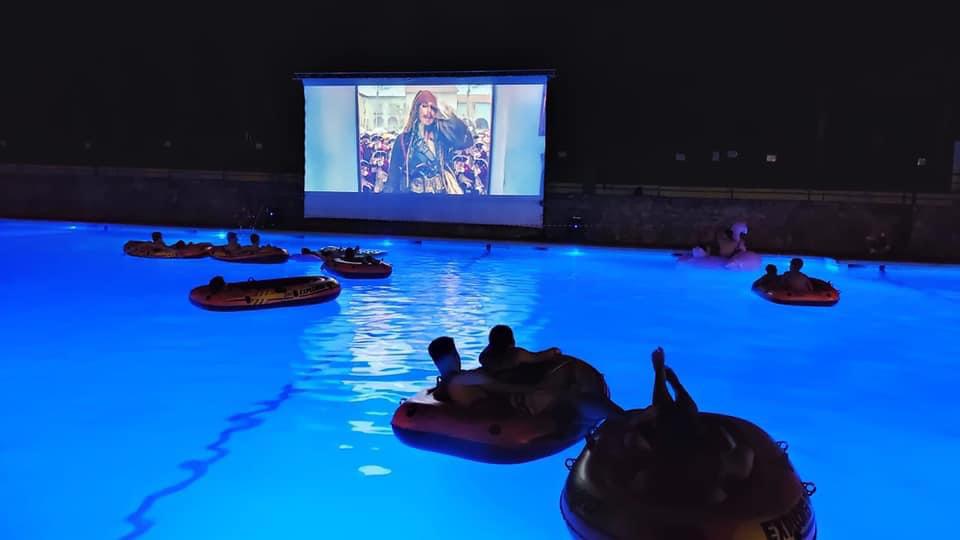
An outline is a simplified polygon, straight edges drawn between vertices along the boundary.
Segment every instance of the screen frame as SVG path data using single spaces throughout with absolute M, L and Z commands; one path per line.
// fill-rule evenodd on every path
M 301 82 L 304 88 L 314 86 L 342 87 L 392 84 L 399 85 L 442 85 L 461 84 L 492 85 L 496 95 L 498 85 L 522 85 L 531 84 L 542 85 L 543 91 L 541 118 L 545 145 L 548 137 L 546 126 L 546 96 L 550 80 L 556 77 L 556 71 L 551 69 L 532 70 L 399 72 L 303 72 L 295 74 L 295 79 Z M 543 199 L 545 191 L 546 164 L 545 153 L 541 153 L 539 195 L 498 196 L 513 199 L 519 204 L 524 200 L 536 202 L 540 209 L 536 223 L 511 223 L 495 221 L 460 221 L 407 218 L 348 217 L 308 215 L 308 200 L 313 192 L 304 191 L 304 220 L 324 220 L 370 222 L 415 223 L 442 226 L 499 227 L 543 229 Z M 494 95 L 491 110 L 491 163 L 494 158 L 492 149 L 497 130 L 493 125 L 497 100 Z M 354 118 L 359 118 L 359 100 L 355 93 L 354 106 Z M 359 121 L 356 136 L 354 140 L 359 141 Z M 491 198 L 490 193 L 482 199 Z M 363 195 L 358 188 L 357 195 Z
M 455 79 L 498 79 L 502 81 L 510 78 L 527 79 L 537 78 L 546 81 L 557 77 L 556 69 L 538 69 L 536 70 L 486 70 L 464 71 L 410 71 L 388 72 L 298 72 L 294 74 L 294 79 L 305 83 L 310 79 L 328 81 L 324 84 L 335 84 L 335 80 L 342 79 L 367 81 L 374 80 Z

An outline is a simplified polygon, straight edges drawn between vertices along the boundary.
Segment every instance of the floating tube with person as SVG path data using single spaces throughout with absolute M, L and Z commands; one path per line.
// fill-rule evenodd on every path
M 225 262 L 241 263 L 264 264 L 272 264 L 283 263 L 288 260 L 289 256 L 288 252 L 281 248 L 270 246 L 265 246 L 256 248 L 252 247 L 243 247 L 233 252 L 228 251 L 226 246 L 217 246 L 211 251 L 211 256 L 216 259 Z
M 376 279 L 389 277 L 392 273 L 392 265 L 381 260 L 376 259 L 371 256 L 367 256 L 361 259 L 354 259 L 334 258 L 325 262 L 324 267 L 336 274 L 342 277 L 350 279 Z
M 802 306 L 828 307 L 836 305 L 840 298 L 840 292 L 829 282 L 814 278 L 809 278 L 814 290 L 808 292 L 794 292 L 788 289 L 778 287 L 774 288 L 755 282 L 751 289 L 763 298 L 774 303 L 787 305 Z
M 346 257 L 346 248 L 329 246 L 319 250 L 312 250 L 306 247 L 302 248 L 300 254 L 291 255 L 291 259 L 301 262 L 309 262 L 322 261 L 326 262 L 331 261 L 337 258 L 342 258 Z M 370 256 L 376 258 L 382 257 L 388 252 L 384 250 L 360 250 L 355 252 L 357 257 L 363 257 Z
M 220 278 L 214 278 L 210 284 L 193 288 L 188 297 L 193 304 L 205 309 L 217 311 L 235 311 L 294 306 L 320 303 L 335 299 L 341 292 L 340 284 L 334 279 L 324 276 L 305 276 L 264 280 L 251 280 L 243 282 L 226 283 Z
M 683 254 L 678 256 L 678 263 L 700 268 L 712 268 L 732 270 L 741 270 L 745 271 L 756 270 L 760 268 L 762 264 L 762 258 L 759 254 L 750 251 L 746 251 L 735 254 L 731 257 L 709 256 L 711 255 L 695 256 L 691 254 Z
M 595 426 L 595 420 L 581 416 L 574 401 L 561 401 L 555 406 L 536 415 L 529 415 L 509 408 L 501 413 L 480 412 L 434 399 L 431 389 L 422 391 L 401 403 L 394 415 L 391 423 L 394 433 L 404 443 L 415 448 L 451 455 L 479 462 L 505 464 L 523 463 L 558 453 L 579 441 Z M 575 370 L 588 375 L 587 389 L 608 397 L 609 393 L 602 375 L 587 363 L 572 357 L 560 356 L 556 359 L 527 365 L 498 374 L 496 379 L 513 384 L 530 384 L 532 390 L 538 384 L 573 379 Z M 585 390 L 581 378 L 580 391 Z
M 573 537 L 585 540 L 617 539 L 662 540 L 693 538 L 701 540 L 815 540 L 817 536 L 815 517 L 809 498 L 816 489 L 799 479 L 783 447 L 776 443 L 759 427 L 745 420 L 717 414 L 699 413 L 704 425 L 722 426 L 738 445 L 745 445 L 754 451 L 753 463 L 748 476 L 723 486 L 727 498 L 714 503 L 665 497 L 654 487 L 637 492 L 630 483 L 636 463 L 627 453 L 617 453 L 627 435 L 624 423 L 608 422 L 588 437 L 586 446 L 576 460 L 568 460 L 569 474 L 560 499 L 561 513 Z M 691 481 L 692 491 L 711 485 L 713 477 L 696 478 L 685 474 L 679 482 Z M 646 462 L 645 466 L 656 473 L 662 470 L 654 457 L 654 462 Z M 681 489 L 688 484 L 672 483 L 668 491 Z
M 347 250 L 352 248 L 332 246 L 327 246 L 318 251 L 312 251 L 307 248 L 303 248 L 302 253 L 306 255 L 311 255 L 326 260 L 332 260 L 336 258 L 343 258 L 347 256 Z M 369 256 L 379 258 L 387 254 L 386 250 L 377 250 L 361 249 L 359 250 L 354 250 L 354 257 L 361 257 Z
M 132 240 L 125 243 L 123 247 L 124 253 L 130 256 L 145 258 L 164 259 L 190 259 L 201 258 L 209 256 L 213 246 L 211 243 L 188 243 L 178 246 L 177 244 L 161 247 L 149 241 L 140 241 Z

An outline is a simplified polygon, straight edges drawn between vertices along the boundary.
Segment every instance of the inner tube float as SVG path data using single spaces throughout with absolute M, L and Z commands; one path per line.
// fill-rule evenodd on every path
M 191 290 L 189 297 L 192 304 L 205 309 L 217 311 L 236 311 L 315 304 L 335 299 L 341 292 L 340 284 L 334 279 L 324 276 L 305 276 L 256 281 L 250 280 L 245 282 L 227 283 L 215 288 L 210 285 L 199 286 Z
M 342 277 L 350 279 L 372 279 L 389 277 L 392 273 L 392 265 L 380 260 L 371 257 L 366 259 L 354 259 L 334 258 L 325 262 L 324 267 Z
M 799 293 L 784 289 L 766 287 L 756 282 L 751 289 L 763 298 L 774 303 L 787 305 L 802 306 L 831 307 L 838 303 L 840 298 L 840 293 L 831 283 L 815 278 L 810 278 L 813 288 L 812 292 Z
M 630 539 L 645 540 L 697 539 L 702 540 L 815 540 L 817 536 L 815 517 L 809 498 L 815 489 L 799 479 L 783 447 L 774 442 L 761 428 L 745 420 L 717 414 L 700 413 L 702 423 L 723 426 L 739 445 L 746 445 L 754 450 L 753 466 L 747 478 L 722 486 L 729 496 L 720 503 L 669 502 L 653 490 L 644 494 L 634 493 L 621 479 L 629 477 L 621 468 L 628 459 L 606 449 L 623 441 L 627 433 L 624 422 L 606 422 L 587 439 L 587 445 L 576 460 L 568 460 L 569 473 L 560 500 L 561 513 L 573 537 L 586 540 Z M 656 470 L 657 464 L 652 462 L 649 470 Z
M 398 439 L 412 447 L 480 462 L 499 464 L 514 464 L 532 461 L 557 453 L 580 441 L 595 426 L 595 420 L 586 418 L 578 414 L 574 403 L 562 403 L 537 415 L 529 415 L 511 410 L 505 414 L 485 413 L 463 408 L 451 403 L 438 401 L 432 395 L 434 388 L 420 392 L 400 404 L 392 419 L 391 426 Z M 596 391 L 609 395 L 602 375 L 583 361 L 570 357 L 559 357 L 558 359 L 529 365 L 519 372 L 512 374 L 503 374 L 502 380 L 517 383 L 533 379 L 543 380 L 551 376 L 562 377 L 570 373 L 561 370 L 584 369 L 596 376 L 587 382 Z
M 217 246 L 212 250 L 211 255 L 215 259 L 226 262 L 264 264 L 270 264 L 283 263 L 287 261 L 289 257 L 288 252 L 281 248 L 269 246 L 265 246 L 258 248 L 247 247 L 241 248 L 232 253 L 227 250 L 225 246 Z
M 172 246 L 160 247 L 149 241 L 138 241 L 132 240 L 125 243 L 123 248 L 124 253 L 130 256 L 146 258 L 165 259 L 187 259 L 208 257 L 213 247 L 211 243 L 191 243 L 185 244 L 181 247 Z
M 704 256 L 696 257 L 691 254 L 686 254 L 680 255 L 677 259 L 679 263 L 700 268 L 709 268 L 746 271 L 759 269 L 762 264 L 762 258 L 758 253 L 748 251 L 738 253 L 731 257 L 709 256 Z

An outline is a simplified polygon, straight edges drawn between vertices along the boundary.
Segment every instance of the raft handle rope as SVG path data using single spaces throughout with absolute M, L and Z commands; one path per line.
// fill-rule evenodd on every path
M 586 449 L 592 449 L 597 439 L 597 433 L 599 429 L 603 422 L 603 420 L 599 420 L 588 430 L 585 436 L 585 443 Z
M 789 444 L 788 442 L 784 441 L 776 441 L 775 443 L 781 451 L 785 457 L 788 454 Z
M 807 498 L 815 494 L 817 490 L 816 484 L 812 482 L 802 482 L 802 487 L 803 485 Z

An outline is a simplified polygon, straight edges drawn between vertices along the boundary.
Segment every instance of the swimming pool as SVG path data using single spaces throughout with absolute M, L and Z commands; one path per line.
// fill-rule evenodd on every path
M 387 281 L 345 281 L 336 302 L 299 308 L 237 313 L 206 312 L 187 303 L 189 289 L 221 274 L 229 281 L 322 272 L 318 263 L 248 266 L 204 260 L 147 260 L 123 256 L 121 246 L 128 239 L 149 237 L 150 227 L 1 221 L 4 308 L 0 314 L 0 509 L 0 539 L 401 538 L 454 534 L 459 538 L 566 538 L 558 506 L 567 457 L 577 456 L 578 446 L 537 462 L 512 466 L 485 465 L 404 447 L 392 435 L 389 419 L 399 400 L 433 383 L 435 373 L 424 349 L 435 335 L 454 335 L 465 358 L 477 358 L 492 324 L 514 325 L 519 343 L 532 348 L 555 346 L 594 363 L 606 374 L 614 398 L 627 408 L 647 405 L 652 379 L 648 353 L 659 344 L 703 409 L 747 417 L 790 445 L 790 454 L 802 478 L 818 485 L 814 501 L 822 538 L 920 538 L 950 531 L 960 449 L 960 339 L 960 268 L 894 264 L 882 275 L 873 267 L 852 269 L 830 260 L 807 259 L 806 271 L 833 281 L 844 294 L 836 308 L 791 308 L 764 302 L 748 290 L 754 275 L 677 268 L 667 252 L 497 243 L 487 255 L 481 242 L 262 233 L 265 241 L 291 250 L 346 242 L 387 249 L 396 271 Z M 165 229 L 167 239 L 223 242 L 224 231 Z M 782 269 L 789 258 L 771 257 Z

